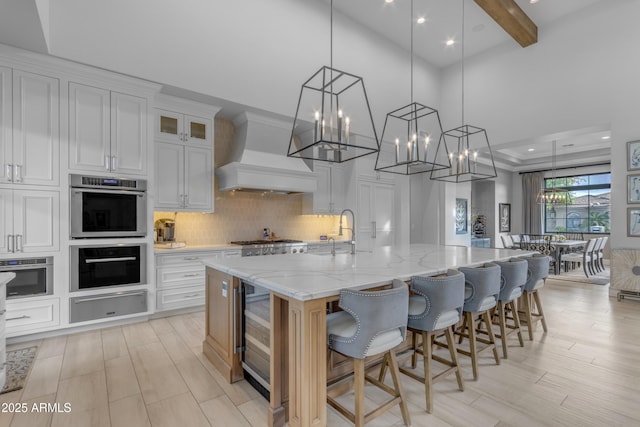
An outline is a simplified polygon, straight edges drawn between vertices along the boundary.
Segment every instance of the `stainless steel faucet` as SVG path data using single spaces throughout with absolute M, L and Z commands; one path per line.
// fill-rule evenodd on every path
M 352 217 L 352 228 L 344 227 L 345 228 L 350 229 L 352 234 L 351 235 L 351 253 L 354 254 L 356 253 L 356 236 L 355 232 L 356 228 L 356 224 L 354 212 L 350 209 L 344 209 L 340 215 L 340 220 L 339 235 L 342 236 L 343 232 L 342 219 L 345 212 L 350 212 Z

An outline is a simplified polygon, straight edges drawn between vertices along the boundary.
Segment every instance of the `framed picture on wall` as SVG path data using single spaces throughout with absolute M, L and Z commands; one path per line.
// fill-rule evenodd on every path
M 510 223 L 511 213 L 510 215 L 511 208 L 510 204 L 504 203 L 499 203 L 499 232 L 510 232 Z
M 628 199 L 628 203 L 632 204 L 635 203 L 640 203 L 640 174 L 635 175 L 628 175 L 627 185 Z
M 640 170 L 640 141 L 627 141 L 627 170 Z
M 466 234 L 468 230 L 467 225 L 467 199 L 457 198 L 456 199 L 455 220 L 456 234 Z
M 628 237 L 640 237 L 640 208 L 634 208 L 627 208 L 628 233 Z

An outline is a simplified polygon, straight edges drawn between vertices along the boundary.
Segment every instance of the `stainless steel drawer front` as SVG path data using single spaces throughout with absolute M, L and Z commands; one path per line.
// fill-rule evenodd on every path
M 69 304 L 70 315 L 69 322 L 73 323 L 137 313 L 142 313 L 147 311 L 147 290 L 140 290 L 138 291 L 131 291 L 92 295 L 88 296 L 70 298 Z

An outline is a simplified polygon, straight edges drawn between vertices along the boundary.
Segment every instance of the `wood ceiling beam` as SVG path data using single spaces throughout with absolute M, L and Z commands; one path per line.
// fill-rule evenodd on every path
M 516 3 L 515 0 L 473 0 L 515 40 L 523 47 L 526 47 L 537 42 L 537 26 Z

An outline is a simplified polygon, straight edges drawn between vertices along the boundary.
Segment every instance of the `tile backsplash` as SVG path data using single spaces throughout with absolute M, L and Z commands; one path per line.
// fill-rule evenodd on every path
M 302 195 L 262 195 L 257 193 L 239 192 L 215 192 L 215 213 L 163 212 L 154 212 L 154 221 L 161 218 L 176 218 L 176 241 L 185 241 L 190 245 L 207 245 L 224 244 L 232 241 L 261 239 L 264 227 L 268 227 L 277 237 L 309 241 L 318 240 L 320 235 L 337 235 L 339 226 L 339 215 L 302 215 Z

